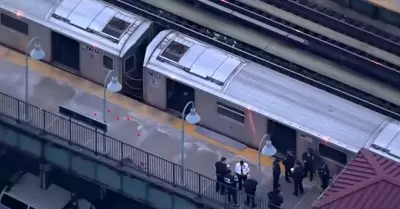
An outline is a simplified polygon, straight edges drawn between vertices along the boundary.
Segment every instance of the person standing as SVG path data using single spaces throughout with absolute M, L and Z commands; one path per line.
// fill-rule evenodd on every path
M 275 190 L 280 186 L 279 181 L 279 180 L 281 173 L 280 162 L 279 164 L 280 160 L 278 158 L 275 158 L 274 162 L 273 160 L 273 190 Z
M 236 164 L 235 169 L 236 174 L 238 179 L 239 187 L 238 189 L 240 190 L 242 189 L 242 185 L 247 179 L 247 175 L 250 171 L 250 169 L 247 163 L 246 163 L 242 160 Z
M 253 179 L 249 173 L 247 176 L 247 180 L 245 181 L 243 185 L 246 195 L 246 199 L 245 203 L 246 205 L 250 205 L 251 204 L 250 208 L 254 208 L 257 206 L 255 202 L 255 196 L 258 183 L 257 180 Z
M 289 183 L 291 183 L 290 176 L 291 178 L 291 168 L 293 168 L 294 167 L 295 159 L 294 153 L 292 151 L 288 150 L 283 161 L 283 163 L 285 170 L 285 180 Z
M 228 173 L 229 166 L 230 165 L 226 164 L 226 158 L 224 157 L 223 156 L 220 160 L 215 163 L 216 175 L 216 187 L 215 185 L 216 192 L 220 192 L 221 195 L 225 194 L 224 178 L 227 173 Z
M 307 152 L 303 153 L 302 157 L 304 165 L 304 175 L 307 176 L 309 172 L 309 180 L 312 181 L 313 181 L 314 171 L 314 164 L 315 162 L 313 149 L 309 148 L 308 147 Z
M 303 184 L 302 183 L 304 176 L 304 170 L 303 166 L 302 166 L 300 161 L 296 161 L 294 168 L 292 168 L 292 177 L 294 181 L 294 190 L 293 194 L 296 196 L 298 196 L 298 195 L 299 190 L 302 195 L 304 192 Z
M 280 209 L 282 204 L 283 204 L 284 200 L 282 195 L 280 191 L 280 189 L 279 187 L 268 193 L 268 208 L 271 209 Z
M 228 173 L 224 178 L 225 183 L 227 191 L 228 199 L 228 203 L 232 203 L 234 207 L 235 206 L 238 206 L 237 197 L 237 189 L 236 185 L 238 178 L 237 180 L 237 176 L 231 174 L 233 173 L 228 168 Z
M 321 180 L 321 188 L 324 190 L 328 187 L 329 183 L 330 178 L 331 180 L 329 169 L 326 163 L 322 163 L 321 167 L 318 170 L 318 174 Z

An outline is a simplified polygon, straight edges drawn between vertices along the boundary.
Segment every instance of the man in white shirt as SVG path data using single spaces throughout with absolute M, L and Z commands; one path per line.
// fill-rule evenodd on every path
M 237 189 L 241 190 L 242 189 L 242 185 L 247 179 L 247 175 L 250 171 L 250 169 L 247 163 L 246 164 L 243 160 L 239 162 L 238 162 L 235 167 L 235 172 L 238 178 L 239 188 Z

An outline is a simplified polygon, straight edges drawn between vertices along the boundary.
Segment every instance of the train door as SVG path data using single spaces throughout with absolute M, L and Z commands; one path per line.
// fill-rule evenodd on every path
M 53 31 L 52 32 L 51 36 L 52 58 L 52 62 L 56 65 L 58 65 L 64 69 L 73 71 L 74 72 L 79 72 L 80 70 L 80 46 L 79 42 L 70 38 Z
M 194 102 L 195 97 L 194 93 L 194 89 L 190 87 L 175 81 L 168 78 L 167 81 L 167 111 L 179 116 L 181 116 L 182 112 L 184 108 L 188 102 L 192 101 Z M 190 110 L 190 108 L 188 108 L 184 114 L 188 114 Z
M 296 134 L 296 130 L 293 129 L 271 120 L 268 121 L 267 129 L 272 143 L 277 150 L 278 154 L 283 154 L 289 149 L 293 151 L 294 152 L 296 152 L 296 139 L 297 135 Z

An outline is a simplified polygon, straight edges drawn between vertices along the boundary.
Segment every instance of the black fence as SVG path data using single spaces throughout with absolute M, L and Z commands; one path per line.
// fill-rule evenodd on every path
M 26 123 L 42 131 L 43 133 L 57 137 L 71 145 L 78 146 L 81 148 L 119 163 L 120 165 L 129 167 L 144 173 L 148 176 L 162 181 L 174 186 L 195 194 L 198 200 L 202 198 L 220 205 L 226 208 L 235 208 L 227 202 L 227 195 L 221 195 L 215 191 L 216 180 L 215 180 L 188 169 L 182 169 L 181 166 L 157 156 L 108 136 L 87 125 L 78 122 L 66 117 L 52 113 L 10 96 L 0 93 L 0 114 L 9 118 Z M 239 205 L 243 205 L 245 201 L 245 195 L 242 191 L 238 191 L 237 196 Z M 256 199 L 257 208 L 267 209 L 268 205 L 266 201 Z M 265 194 L 266 191 L 259 191 Z M 183 175 L 183 183 L 181 177 Z

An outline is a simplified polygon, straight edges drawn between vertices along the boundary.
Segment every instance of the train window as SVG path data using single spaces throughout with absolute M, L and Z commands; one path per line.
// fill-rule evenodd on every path
M 113 70 L 114 68 L 114 63 L 113 59 L 105 55 L 103 55 L 103 67 L 107 69 Z
M 26 204 L 4 193 L 1 199 L 1 204 L 9 208 L 14 209 L 26 209 L 29 207 Z
M 245 115 L 243 111 L 238 109 L 224 104 L 219 102 L 217 102 L 217 113 L 222 116 L 227 117 L 231 119 L 240 123 L 245 123 Z
M 319 148 L 318 146 L 319 153 L 321 156 L 332 160 L 341 164 L 346 165 L 347 163 L 347 154 L 337 149 L 331 147 L 322 143 L 319 143 Z
M 125 60 L 125 68 L 124 70 L 125 74 L 129 74 L 131 72 L 135 70 L 135 56 L 133 56 L 129 57 L 129 58 Z
M 28 25 L 27 23 L 12 17 L 3 13 L 1 15 L 1 24 L 9 28 L 25 35 L 28 35 Z

